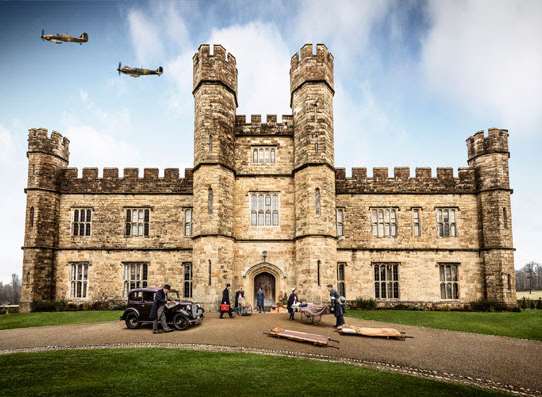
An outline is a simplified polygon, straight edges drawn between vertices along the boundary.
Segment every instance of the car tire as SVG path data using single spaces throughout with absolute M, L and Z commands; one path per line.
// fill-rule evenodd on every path
M 138 317 L 137 313 L 133 312 L 131 312 L 126 315 L 125 320 L 126 327 L 129 329 L 134 329 L 139 328 L 140 324 L 139 325 Z
M 190 323 L 187 317 L 181 313 L 176 313 L 173 317 L 173 324 L 176 330 L 184 330 L 190 327 Z

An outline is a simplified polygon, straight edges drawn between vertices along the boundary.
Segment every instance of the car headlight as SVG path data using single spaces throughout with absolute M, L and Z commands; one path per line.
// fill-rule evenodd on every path
M 191 305 L 187 305 L 186 308 L 188 311 L 191 311 Z

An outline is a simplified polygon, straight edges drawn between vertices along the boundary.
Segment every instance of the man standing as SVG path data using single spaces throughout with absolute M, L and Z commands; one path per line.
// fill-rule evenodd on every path
M 257 304 L 257 308 L 259 313 L 265 313 L 264 306 L 265 295 L 263 290 L 261 286 L 258 289 L 256 296 Z
M 345 323 L 344 318 L 344 309 L 341 303 L 341 298 L 339 294 L 333 287 L 334 286 L 328 283 L 327 287 L 330 293 L 330 301 L 332 309 L 336 318 L 336 323 L 335 327 L 337 328 L 341 326 Z
M 289 295 L 287 303 L 287 307 L 289 314 L 289 320 L 294 320 L 294 310 L 293 306 L 296 302 L 297 303 L 298 298 L 296 292 L 296 288 L 293 288 L 290 295 Z
M 232 311 L 229 293 L 230 295 L 229 287 L 230 289 L 230 285 L 231 284 L 227 283 L 225 289 L 223 290 L 223 294 L 221 302 L 220 311 L 220 317 L 222 320 L 224 313 L 228 313 L 230 318 L 232 318 Z
M 165 306 L 167 302 L 167 294 L 170 290 L 170 285 L 166 284 L 160 289 L 155 293 L 152 306 L 150 315 L 150 319 L 153 319 L 153 333 L 156 334 L 160 332 L 158 328 L 159 321 L 164 332 L 169 332 L 173 331 L 167 324 L 165 310 Z

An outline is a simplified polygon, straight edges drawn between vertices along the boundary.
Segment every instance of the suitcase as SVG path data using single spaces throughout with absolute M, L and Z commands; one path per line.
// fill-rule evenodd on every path
M 225 313 L 230 311 L 230 305 L 228 304 L 221 304 L 220 307 L 220 312 L 221 312 Z

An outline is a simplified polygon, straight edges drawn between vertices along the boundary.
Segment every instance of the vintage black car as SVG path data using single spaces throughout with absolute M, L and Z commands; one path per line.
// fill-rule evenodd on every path
M 193 325 L 197 325 L 202 322 L 204 315 L 204 310 L 199 304 L 188 301 L 181 301 L 177 291 L 171 290 L 168 294 L 168 303 L 166 306 L 166 319 L 168 324 L 178 330 L 184 330 Z M 149 319 L 155 293 L 160 289 L 158 288 L 138 288 L 129 291 L 127 307 L 120 319 L 125 321 L 127 328 L 131 329 L 135 329 L 139 327 L 143 324 L 152 324 L 152 320 Z

